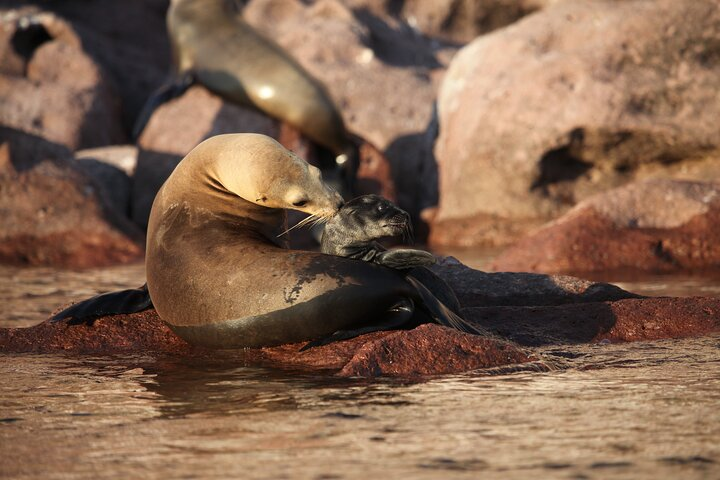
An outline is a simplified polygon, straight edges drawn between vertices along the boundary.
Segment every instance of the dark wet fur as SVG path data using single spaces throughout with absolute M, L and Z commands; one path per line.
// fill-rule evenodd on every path
M 355 329 L 338 331 L 327 337 L 310 342 L 304 346 L 302 350 L 357 336 L 374 331 L 414 328 L 423 323 L 438 323 L 467 333 L 480 334 L 486 333 L 460 317 L 460 304 L 451 288 L 439 277 L 424 266 L 435 264 L 435 256 L 422 250 L 406 249 L 387 250 L 375 240 L 385 237 L 401 236 L 405 239 L 413 238 L 409 215 L 386 199 L 376 195 L 367 195 L 356 198 L 345 204 L 337 214 L 327 222 L 321 242 L 323 253 L 330 254 L 372 262 L 404 272 L 406 280 L 414 286 L 421 300 L 414 303 L 411 299 L 404 299 L 391 309 L 381 321 Z

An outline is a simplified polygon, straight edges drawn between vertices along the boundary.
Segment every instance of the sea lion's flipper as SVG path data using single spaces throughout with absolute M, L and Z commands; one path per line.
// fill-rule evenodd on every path
M 456 329 L 467 333 L 483 335 L 487 335 L 486 331 L 480 327 L 472 324 L 468 322 L 456 314 L 441 302 L 427 289 L 423 283 L 411 276 L 405 276 L 406 280 L 416 288 L 423 301 L 417 305 L 418 309 L 423 311 L 427 315 L 436 323 Z
M 136 313 L 147 309 L 153 307 L 146 284 L 139 288 L 106 293 L 88 299 L 73 305 L 53 316 L 50 320 L 52 322 L 57 322 L 65 319 L 72 318 L 71 323 L 76 323 L 91 322 L 96 318 L 107 315 Z
M 382 321 L 356 329 L 339 330 L 328 336 L 309 342 L 300 349 L 301 351 L 339 341 L 354 338 L 367 333 L 399 329 L 407 326 L 412 319 L 415 312 L 414 302 L 410 299 L 404 299 L 389 310 Z
M 152 114 L 158 107 L 174 98 L 181 96 L 195 81 L 194 75 L 190 72 L 186 72 L 178 76 L 172 76 L 156 90 L 153 92 L 144 105 L 135 123 L 131 134 L 134 141 L 137 141 L 149 121 Z
M 455 293 L 445 280 L 428 268 L 421 267 L 410 270 L 406 275 L 411 276 L 423 284 L 432 294 L 440 302 L 456 314 L 460 315 L 461 305 Z
M 436 259 L 434 255 L 426 251 L 413 249 L 395 249 L 381 252 L 374 257 L 374 262 L 387 267 L 395 269 L 411 269 L 411 268 L 428 266 L 436 263 Z

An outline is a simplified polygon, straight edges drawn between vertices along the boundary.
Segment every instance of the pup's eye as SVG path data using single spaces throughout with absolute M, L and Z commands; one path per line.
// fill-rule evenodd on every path
M 298 207 L 302 207 L 306 205 L 307 204 L 307 200 L 298 200 L 300 201 L 293 202 L 293 206 Z
M 382 212 L 386 210 L 387 209 L 387 205 L 381 204 L 377 206 L 377 211 Z

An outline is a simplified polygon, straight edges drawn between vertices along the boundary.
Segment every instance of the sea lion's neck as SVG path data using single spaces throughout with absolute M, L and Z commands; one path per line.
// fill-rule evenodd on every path
M 179 208 L 195 219 L 196 224 L 210 223 L 223 225 L 228 235 L 236 237 L 244 237 L 249 241 L 272 244 L 285 247 L 287 242 L 278 236 L 287 228 L 287 218 L 285 210 L 261 206 L 251 202 L 229 191 L 204 169 L 184 168 L 188 165 L 181 165 L 173 173 L 173 182 L 168 181 L 159 192 L 156 201 L 161 212 Z

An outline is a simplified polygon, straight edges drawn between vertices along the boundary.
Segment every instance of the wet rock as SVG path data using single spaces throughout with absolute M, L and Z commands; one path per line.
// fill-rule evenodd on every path
M 342 376 L 358 376 L 365 377 L 430 375 L 461 372 L 528 362 L 534 357 L 507 342 L 467 334 L 436 325 L 424 325 L 410 331 L 377 332 L 346 341 L 335 343 L 301 352 L 304 343 L 261 349 L 238 350 L 237 355 L 242 362 L 277 368 L 312 371 L 323 371 Z M 27 352 L 42 353 L 61 352 L 106 354 L 139 352 L 193 356 L 210 355 L 207 350 L 192 347 L 175 335 L 152 309 L 141 313 L 100 318 L 92 324 L 74 324 L 46 321 L 34 327 L 22 328 L 0 328 L 0 352 Z
M 476 307 L 462 310 L 465 318 L 486 328 L 501 337 L 526 346 L 586 343 L 596 343 L 601 341 L 620 342 L 642 341 L 699 336 L 720 331 L 720 299 L 699 297 L 659 297 L 657 298 L 628 299 L 611 302 L 596 302 L 549 306 L 517 307 Z
M 444 78 L 439 97 L 440 134 L 435 151 L 440 167 L 440 206 L 430 238 L 435 244 L 502 244 L 562 213 L 585 198 L 636 179 L 658 176 L 703 179 L 720 176 L 717 166 L 720 134 L 714 122 L 720 113 L 720 99 L 716 91 L 720 53 L 720 12 L 715 1 L 680 2 L 665 0 L 612 2 L 593 0 L 556 3 L 507 27 L 476 39 L 457 54 Z
M 302 368 L 325 366 L 329 364 L 339 369 L 336 375 L 348 377 L 408 376 L 445 374 L 524 363 L 534 360 L 532 356 L 509 343 L 496 339 L 467 334 L 433 324 L 426 324 L 409 331 L 379 332 L 301 352 L 296 350 L 303 345 L 293 345 L 262 350 L 259 357 L 287 367 Z
M 72 155 L 66 148 L 31 135 L 0 126 L 0 258 L 0 262 L 29 265 L 47 265 L 76 268 L 110 265 L 139 259 L 142 255 L 142 235 L 126 220 L 105 204 L 96 184 L 73 165 Z
M 75 164 L 100 187 L 109 205 L 124 216 L 130 217 L 131 176 L 134 172 L 139 149 L 132 145 L 119 146 L 103 147 L 78 151 L 75 155 Z
M 92 324 L 71 324 L 67 322 L 54 322 L 46 321 L 32 327 L 20 328 L 0 328 L 0 352 L 39 353 L 62 352 L 87 354 L 92 353 L 129 353 L 134 352 L 180 354 L 185 355 L 191 354 L 194 350 L 188 344 L 174 334 L 165 323 L 160 320 L 153 309 L 131 315 L 122 315 L 98 319 Z
M 622 187 L 596 196 L 582 202 L 564 216 L 522 239 L 518 243 L 501 254 L 494 262 L 492 268 L 502 270 L 556 272 L 623 271 L 633 270 L 663 272 L 720 268 L 720 184 L 672 180 L 647 180 Z
M 349 129 L 385 153 L 389 160 L 394 182 L 404 188 L 397 191 L 399 205 L 416 215 L 419 205 L 412 200 L 415 192 L 422 191 L 425 156 L 418 153 L 425 145 L 416 142 L 424 133 L 432 115 L 432 106 L 435 96 L 433 76 L 445 70 L 437 51 L 439 47 L 411 30 L 396 24 L 391 24 L 368 11 L 352 10 L 337 0 L 323 0 L 307 5 L 299 1 L 252 0 L 242 13 L 250 24 L 285 48 L 313 75 L 325 84 L 340 110 Z M 388 148 L 401 139 L 409 140 L 393 149 Z
M 6 126 L 32 133 L 65 146 L 72 150 L 123 142 L 125 137 L 121 126 L 119 102 L 106 76 L 101 69 L 84 51 L 80 40 L 70 25 L 60 18 L 48 12 L 31 12 L 27 9 L 22 11 L 5 10 L 0 17 L 4 39 L 11 42 L 11 47 L 3 46 L 0 50 L 14 49 L 18 54 L 14 58 L 6 56 L 10 64 L 0 69 L 8 73 L 0 74 L 0 125 Z
M 452 257 L 446 257 L 430 268 L 447 283 L 455 293 L 463 308 L 491 306 L 551 306 L 575 303 L 583 303 L 609 301 L 640 297 L 614 285 L 600 282 L 593 282 L 570 276 L 504 272 L 488 273 L 467 267 Z

